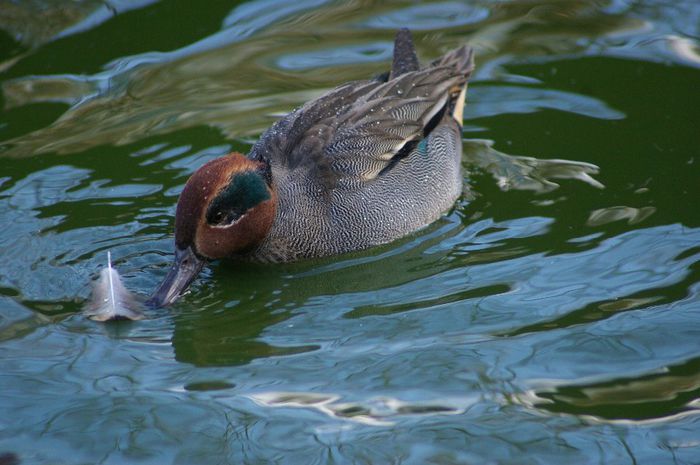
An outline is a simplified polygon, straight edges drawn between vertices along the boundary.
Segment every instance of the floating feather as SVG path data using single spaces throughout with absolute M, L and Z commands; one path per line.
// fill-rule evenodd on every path
M 111 254 L 108 250 L 108 260 L 107 267 L 101 270 L 99 279 L 95 282 L 91 300 L 85 311 L 86 315 L 90 318 L 97 321 L 126 320 L 138 320 L 144 318 L 140 304 L 137 300 L 125 287 L 122 283 L 119 273 L 112 267 L 111 260 Z

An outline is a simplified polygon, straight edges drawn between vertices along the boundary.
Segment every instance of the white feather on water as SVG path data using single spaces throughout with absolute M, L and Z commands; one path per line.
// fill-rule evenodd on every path
M 85 314 L 91 319 L 97 321 L 124 320 L 139 320 L 145 318 L 141 310 L 141 305 L 133 295 L 126 288 L 123 284 L 119 273 L 112 267 L 111 260 L 111 254 L 108 250 L 108 260 L 107 267 L 101 270 L 99 279 L 95 281 L 91 299 L 85 310 Z

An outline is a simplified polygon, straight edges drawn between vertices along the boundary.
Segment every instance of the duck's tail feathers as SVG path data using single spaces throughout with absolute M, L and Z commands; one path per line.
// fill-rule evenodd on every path
M 467 84 L 474 70 L 474 53 L 472 48 L 466 45 L 462 46 L 449 52 L 432 63 L 431 65 L 435 67 L 447 67 L 456 70 L 457 74 L 464 77 L 460 80 L 460 84 L 450 89 L 450 98 L 449 108 L 453 117 L 461 127 L 463 123 L 463 112 L 465 104 L 467 88 Z
M 393 61 L 389 80 L 393 79 L 402 74 L 421 69 L 418 60 L 410 31 L 406 28 L 402 28 L 397 31 L 395 39 Z

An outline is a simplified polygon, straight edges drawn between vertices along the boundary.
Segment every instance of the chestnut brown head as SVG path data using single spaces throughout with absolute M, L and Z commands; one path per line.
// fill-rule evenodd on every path
M 249 159 L 237 152 L 227 156 L 210 161 L 197 170 L 186 183 L 177 204 L 175 223 L 175 261 L 170 271 L 149 302 L 154 306 L 165 306 L 175 301 L 187 288 L 208 260 L 242 255 L 252 250 L 266 237 L 273 223 L 276 207 L 276 195 L 269 182 L 269 177 L 263 164 Z

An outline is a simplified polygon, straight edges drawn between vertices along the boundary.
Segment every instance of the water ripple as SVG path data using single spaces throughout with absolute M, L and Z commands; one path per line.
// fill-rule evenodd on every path
M 455 2 L 437 2 L 429 4 L 413 6 L 396 10 L 386 14 L 374 16 L 363 23 L 364 26 L 394 30 L 403 27 L 407 24 L 411 24 L 411 28 L 415 30 L 426 30 L 443 29 L 476 23 L 484 20 L 489 17 L 489 9 L 476 5 L 471 5 Z
M 695 1 L 527 1 L 349 2 L 258 0 L 188 9 L 178 2 L 62 2 L 39 0 L 0 8 L 0 83 L 3 92 L 0 131 L 0 296 L 0 455 L 26 463 L 429 463 L 695 463 L 700 455 L 699 246 L 696 103 L 700 9 Z M 86 320 L 79 312 L 108 249 L 128 288 L 143 296 L 153 289 L 171 260 L 175 201 L 189 175 L 203 163 L 233 150 L 244 152 L 276 118 L 339 83 L 385 72 L 395 27 L 414 28 L 418 54 L 427 62 L 465 41 L 477 49 L 477 70 L 469 90 L 463 161 L 468 188 L 452 210 L 434 224 L 395 243 L 341 257 L 277 266 L 213 262 L 176 306 L 150 311 L 143 322 L 105 325 Z M 7 23 L 15 8 L 37 12 Z

